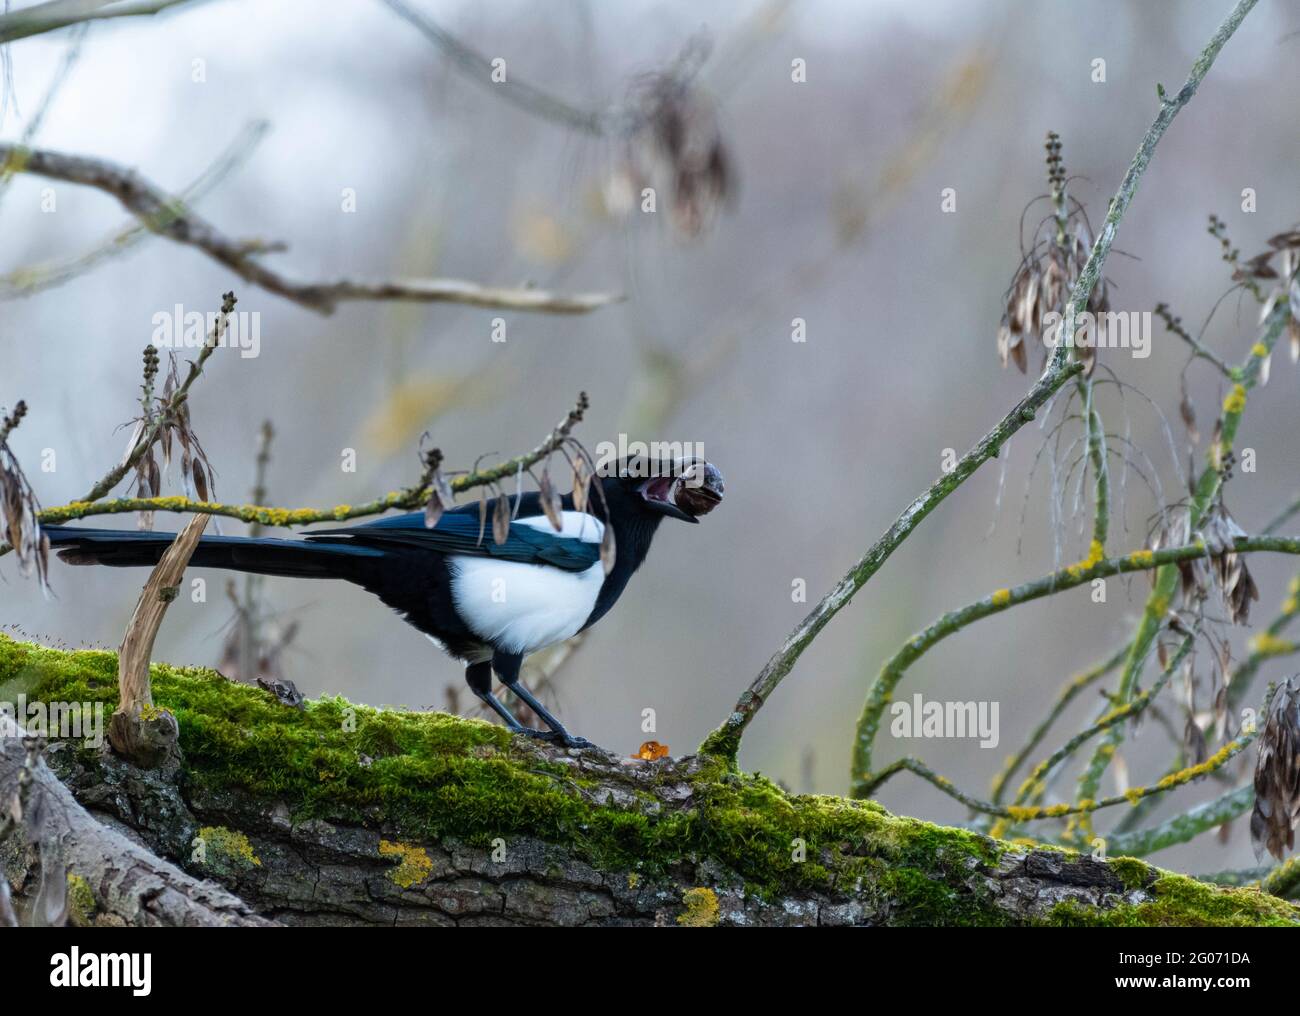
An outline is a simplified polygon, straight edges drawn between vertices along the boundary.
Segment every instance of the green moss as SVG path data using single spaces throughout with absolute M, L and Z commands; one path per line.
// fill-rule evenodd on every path
M 732 768 L 736 768 L 739 748 L 739 735 L 729 723 L 725 723 L 710 733 L 701 744 L 698 750 L 698 754 L 713 757 L 726 763 Z
M 442 714 L 378 710 L 331 697 L 309 702 L 303 710 L 284 707 L 267 691 L 229 681 L 209 670 L 155 664 L 151 670 L 154 701 L 174 714 L 179 726 L 185 791 L 220 797 L 246 792 L 283 801 L 295 819 L 317 818 L 378 829 L 399 845 L 429 843 L 450 837 L 487 847 L 495 837 L 525 834 L 565 845 L 597 869 L 659 875 L 688 859 L 710 857 L 738 874 L 752 893 L 768 900 L 796 890 L 858 891 L 877 919 L 895 924 L 1007 924 L 1009 917 L 986 890 L 953 888 L 972 883 L 971 868 L 996 865 L 1010 845 L 970 832 L 891 815 L 874 802 L 789 794 L 761 775 L 740 773 L 724 750 L 701 755 L 698 768 L 685 777 L 680 767 L 663 767 L 664 779 L 690 780 L 693 806 L 654 815 L 646 808 L 593 804 L 576 790 L 591 783 L 561 765 L 540 761 L 534 751 L 497 726 Z M 106 652 L 49 650 L 0 636 L 0 689 L 48 701 L 103 701 L 108 712 L 116 704 L 116 655 Z M 1296 910 L 1255 893 L 1224 894 L 1188 879 L 1172 877 L 1154 883 L 1160 890 L 1152 903 L 1099 916 L 1129 922 L 1183 923 L 1174 918 L 1200 914 L 1204 923 L 1295 921 Z M 1124 858 L 1110 863 L 1127 886 L 1150 878 L 1151 868 Z M 423 877 L 404 853 L 392 871 L 394 878 Z M 228 856 L 251 865 L 253 855 L 233 847 Z M 1074 922 L 1070 908 L 1057 908 L 1055 923 Z
M 1145 888 L 1155 879 L 1156 873 L 1148 864 L 1133 858 L 1121 857 L 1111 859 L 1108 863 L 1109 867 L 1120 879 L 1128 891 Z
M 1184 876 L 1163 874 L 1147 890 L 1155 898 L 1143 904 L 1122 904 L 1108 911 L 1083 907 L 1071 902 L 1058 904 L 1050 914 L 1049 923 L 1060 926 L 1181 927 L 1261 926 L 1278 927 L 1295 927 L 1298 922 L 1297 908 L 1257 889 L 1215 887 Z

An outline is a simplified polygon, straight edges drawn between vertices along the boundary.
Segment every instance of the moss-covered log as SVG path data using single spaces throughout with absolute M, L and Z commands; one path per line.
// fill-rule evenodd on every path
M 874 803 L 788 794 L 762 776 L 746 774 L 709 755 L 645 762 L 594 750 L 572 751 L 513 737 L 499 727 L 436 713 L 385 712 L 327 697 L 293 710 L 262 690 L 229 682 L 210 670 L 153 666 L 154 699 L 179 721 L 183 761 L 178 770 L 142 772 L 104 748 L 65 741 L 51 744 L 46 760 L 89 812 L 197 877 L 217 880 L 264 917 L 287 924 L 1010 925 L 1300 925 L 1300 909 L 1253 889 L 1217 889 L 1130 859 L 1095 860 L 1068 852 L 1013 844 L 890 814 Z M 106 715 L 116 702 L 116 656 L 110 652 L 58 652 L 0 636 L 0 701 L 103 702 Z M 121 908 L 74 866 L 79 921 L 93 922 Z M 31 850 L 3 847 L 6 872 L 20 900 L 33 887 Z

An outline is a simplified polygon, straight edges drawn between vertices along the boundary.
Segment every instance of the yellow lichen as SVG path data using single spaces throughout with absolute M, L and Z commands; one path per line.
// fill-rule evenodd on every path
M 1254 357 L 1262 359 L 1268 355 L 1269 353 L 1268 347 L 1262 342 L 1256 342 L 1251 348 L 1251 353 Z
M 715 891 L 705 887 L 698 887 L 687 890 L 683 895 L 683 900 L 686 910 L 676 918 L 677 922 L 682 927 L 713 927 L 719 923 L 719 904 Z
M 1230 760 L 1241 746 L 1241 742 L 1230 742 L 1204 762 L 1178 771 L 1163 778 L 1156 785 L 1158 789 L 1165 790 L 1179 786 L 1217 770 Z
M 402 888 L 409 888 L 427 878 L 433 867 L 433 862 L 424 848 L 415 845 L 381 839 L 378 848 L 380 856 L 400 858 L 400 863 L 386 873 L 390 881 Z
M 67 876 L 67 897 L 69 918 L 75 927 L 87 927 L 93 924 L 97 904 L 92 890 L 87 880 L 79 875 L 70 872 Z
M 1246 388 L 1239 383 L 1234 385 L 1233 389 L 1225 399 L 1223 405 L 1224 414 L 1240 414 L 1243 410 L 1245 406 L 1247 398 Z
M 1123 793 L 1130 804 L 1135 806 L 1147 795 L 1144 787 L 1132 787 Z
M 1153 566 L 1154 562 L 1154 555 L 1152 551 L 1148 550 L 1141 550 L 1131 553 L 1128 557 L 1128 561 L 1139 567 L 1145 568 Z
M 199 829 L 198 836 L 209 856 L 208 861 L 219 860 L 232 861 L 243 867 L 261 866 L 261 862 L 254 852 L 248 838 L 244 833 L 221 826 L 208 826 Z
M 1288 654 L 1294 651 L 1296 647 L 1292 642 L 1265 631 L 1256 634 L 1248 641 L 1248 647 L 1251 653 L 1260 656 L 1271 656 Z
M 1011 593 L 1009 589 L 1002 588 L 996 591 L 992 594 L 991 601 L 994 606 L 1001 607 L 1008 605 L 1011 600 Z

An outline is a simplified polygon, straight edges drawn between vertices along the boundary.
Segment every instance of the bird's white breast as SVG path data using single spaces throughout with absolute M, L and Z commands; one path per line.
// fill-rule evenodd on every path
M 569 572 L 549 565 L 517 563 L 467 555 L 449 556 L 452 596 L 458 613 L 476 635 L 512 653 L 527 654 L 569 638 L 577 633 L 592 612 L 604 579 L 603 567 L 599 561 L 582 572 Z M 603 536 L 603 524 L 591 515 L 575 512 L 562 512 L 562 536 L 598 544 Z M 516 520 L 513 525 L 525 525 L 553 533 L 557 532 L 544 517 Z

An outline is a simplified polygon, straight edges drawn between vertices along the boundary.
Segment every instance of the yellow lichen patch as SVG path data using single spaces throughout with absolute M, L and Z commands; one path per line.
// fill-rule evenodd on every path
M 1255 634 L 1248 642 L 1249 651 L 1253 654 L 1260 656 L 1271 656 L 1288 654 L 1295 650 L 1295 644 L 1289 640 L 1283 639 L 1266 631 Z
M 711 889 L 703 887 L 688 889 L 683 895 L 683 903 L 687 909 L 675 919 L 679 925 L 685 927 L 712 927 L 717 925 L 719 920 L 719 903 L 715 892 Z
M 627 878 L 627 882 L 628 888 L 634 890 L 638 886 L 640 877 L 638 873 L 634 872 L 629 872 Z
M 1241 742 L 1230 742 L 1203 763 L 1188 767 L 1165 777 L 1158 782 L 1157 788 L 1163 790 L 1179 786 L 1197 778 L 1208 774 L 1217 770 L 1229 761 L 1241 746 Z
M 381 839 L 378 848 L 380 856 L 400 858 L 400 863 L 386 873 L 390 881 L 402 888 L 409 888 L 427 878 L 433 867 L 433 862 L 424 848 L 415 845 Z
M 994 606 L 1001 607 L 1008 605 L 1011 600 L 1011 590 L 1003 588 L 996 591 L 992 594 L 991 601 Z
M 197 837 L 202 841 L 210 863 L 215 860 L 227 860 L 243 867 L 261 866 L 261 862 L 254 852 L 246 834 L 220 826 L 201 827 Z
M 1154 565 L 1154 555 L 1152 551 L 1148 550 L 1139 550 L 1130 554 L 1127 559 L 1131 563 L 1142 568 L 1147 568 Z
M 1089 553 L 1085 558 L 1066 568 L 1065 572 L 1068 577 L 1077 579 L 1087 573 L 1104 559 L 1104 548 L 1100 541 L 1093 539 L 1090 544 Z
M 1003 838 L 1010 824 L 1007 819 L 999 819 L 990 829 L 989 834 L 992 838 L 997 839 Z
M 1256 342 L 1251 348 L 1251 353 L 1254 357 L 1262 359 L 1270 354 L 1268 348 L 1263 342 Z
M 342 504 L 337 506 L 333 510 L 333 515 L 336 520 L 342 521 L 348 518 L 352 510 L 352 505 Z
M 1146 795 L 1146 790 L 1142 787 L 1131 787 L 1123 794 L 1130 804 L 1136 806 Z
M 90 886 L 85 878 L 70 872 L 67 876 L 67 896 L 69 917 L 75 927 L 87 927 L 93 924 L 97 904 Z
M 1246 388 L 1239 383 L 1234 385 L 1233 389 L 1225 399 L 1223 405 L 1224 414 L 1240 414 L 1243 410 L 1245 406 L 1247 398 Z

